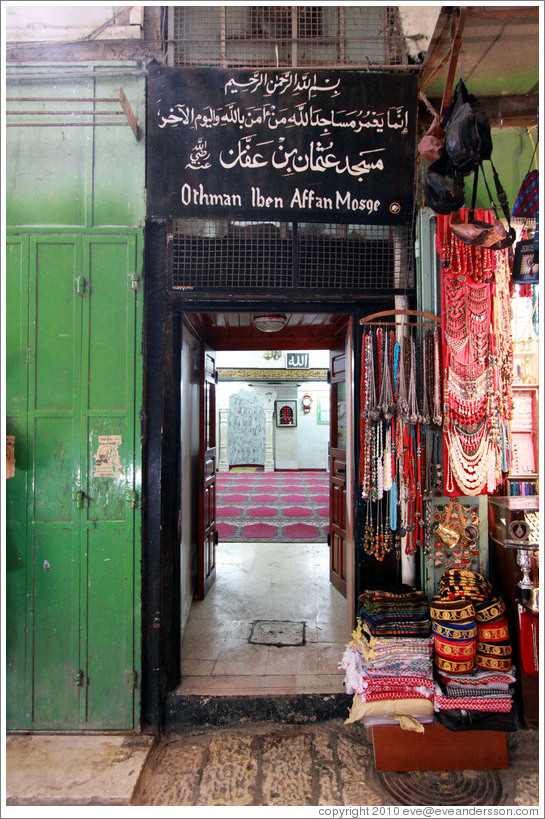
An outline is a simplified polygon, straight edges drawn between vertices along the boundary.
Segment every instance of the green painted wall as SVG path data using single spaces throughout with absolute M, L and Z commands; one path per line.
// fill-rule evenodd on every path
M 523 179 L 530 167 L 536 167 L 535 161 L 531 164 L 533 149 L 532 142 L 526 129 L 521 128 L 492 129 L 492 138 L 493 144 L 492 159 L 503 187 L 507 195 L 510 211 L 512 209 Z M 483 180 L 479 178 L 477 197 L 477 207 L 490 208 L 490 202 Z M 487 181 L 497 205 L 493 176 L 490 162 L 484 162 L 484 169 Z M 471 202 L 473 174 L 465 179 L 466 204 L 469 208 Z M 535 142 L 537 135 L 535 128 L 532 132 L 532 138 Z
M 6 226 L 46 228 L 93 229 L 104 227 L 141 227 L 145 218 L 145 142 L 143 136 L 145 117 L 145 78 L 135 64 L 118 63 L 96 64 L 81 63 L 70 65 L 42 65 L 10 66 L 6 76 L 8 123 L 6 130 Z M 118 102 L 104 100 L 118 98 L 121 86 L 141 127 L 142 137 L 137 141 Z M 82 125 L 93 121 L 92 112 L 97 123 L 115 122 L 115 125 Z

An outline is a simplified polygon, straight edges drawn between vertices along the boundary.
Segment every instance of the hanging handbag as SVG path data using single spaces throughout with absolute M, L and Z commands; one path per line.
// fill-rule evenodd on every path
M 537 169 L 529 170 L 524 178 L 512 211 L 512 217 L 533 218 L 537 219 L 533 239 L 522 239 L 516 243 L 511 277 L 513 282 L 520 284 L 537 284 L 539 280 L 538 248 L 539 242 L 539 174 Z M 534 160 L 538 142 L 536 141 L 530 163 L 530 168 Z
M 510 222 L 510 215 L 506 195 L 491 159 L 490 161 L 492 168 L 498 200 L 504 216 L 508 223 L 508 231 L 504 226 L 499 217 L 497 208 L 489 188 L 482 166 L 477 166 L 474 173 L 472 200 L 467 223 L 462 221 L 459 213 L 452 215 L 450 227 L 453 234 L 465 244 L 475 246 L 480 246 L 495 250 L 510 247 L 515 239 L 515 231 Z M 482 175 L 495 217 L 492 223 L 482 221 L 474 218 L 479 168 L 481 168 Z
M 523 180 L 512 211 L 512 217 L 532 218 L 537 216 L 539 208 L 539 174 L 537 169 L 530 170 L 532 164 L 535 158 L 538 141 L 536 141 L 528 170 Z

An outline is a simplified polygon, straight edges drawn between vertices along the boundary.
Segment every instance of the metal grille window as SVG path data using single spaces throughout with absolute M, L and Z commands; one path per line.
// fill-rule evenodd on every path
M 392 67 L 406 65 L 408 61 L 396 6 L 233 6 L 178 6 L 168 7 L 167 63 L 175 66 L 263 67 Z
M 260 289 L 285 293 L 290 290 L 319 291 L 329 294 L 366 290 L 405 290 L 414 287 L 413 230 L 411 226 L 398 227 L 314 223 L 233 221 L 194 218 L 173 221 L 170 260 L 170 285 L 175 290 L 194 290 L 200 292 L 216 292 L 228 288 L 240 291 Z

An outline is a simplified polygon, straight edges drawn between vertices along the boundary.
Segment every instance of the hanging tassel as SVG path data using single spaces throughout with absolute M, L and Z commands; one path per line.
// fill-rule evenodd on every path
M 394 532 L 397 528 L 397 488 L 394 480 L 390 492 L 390 527 Z

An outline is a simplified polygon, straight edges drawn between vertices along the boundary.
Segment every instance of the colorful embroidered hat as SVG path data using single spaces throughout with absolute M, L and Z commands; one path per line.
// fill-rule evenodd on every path
M 430 606 L 430 616 L 432 620 L 437 620 L 447 622 L 466 622 L 475 620 L 475 609 L 472 602 L 464 598 L 452 599 L 446 600 L 439 596 L 434 596 L 431 601 Z
M 477 626 L 476 622 L 472 620 L 460 623 L 454 622 L 446 622 L 435 620 L 432 623 L 432 628 L 433 634 L 447 639 L 456 640 L 469 640 L 477 637 Z
M 510 655 L 505 657 L 491 656 L 477 651 L 475 658 L 475 666 L 481 670 L 505 672 L 509 672 L 512 665 L 512 659 Z
M 509 640 L 509 628 L 508 621 L 506 616 L 501 616 L 492 621 L 484 623 L 477 623 L 477 639 L 481 642 L 499 642 Z
M 476 620 L 479 622 L 485 622 L 493 620 L 505 613 L 505 603 L 501 597 L 496 596 L 487 601 L 475 604 Z
M 434 662 L 435 665 L 438 670 L 451 674 L 466 674 L 471 673 L 474 669 L 476 659 L 472 658 L 465 660 L 454 660 L 445 658 L 439 655 L 435 655 Z
M 475 657 L 476 651 L 476 639 L 465 641 L 455 640 L 451 640 L 439 637 L 436 635 L 434 639 L 434 649 L 437 655 L 450 660 L 464 662 Z

